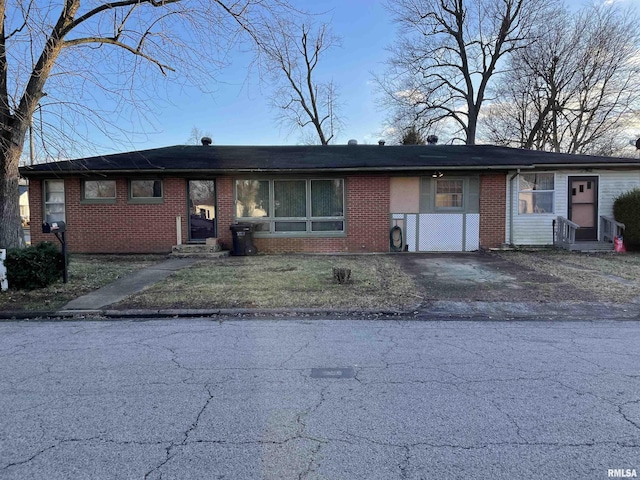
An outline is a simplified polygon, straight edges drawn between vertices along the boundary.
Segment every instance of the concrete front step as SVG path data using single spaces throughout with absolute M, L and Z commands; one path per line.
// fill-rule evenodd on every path
M 613 252 L 613 244 L 608 242 L 577 242 L 573 244 L 566 245 L 565 248 L 571 251 L 590 252 Z
M 180 258 L 185 257 L 208 258 L 217 258 L 229 256 L 229 251 L 225 250 L 221 250 L 219 245 L 191 244 L 185 244 L 181 245 L 177 245 L 173 246 L 170 256 Z

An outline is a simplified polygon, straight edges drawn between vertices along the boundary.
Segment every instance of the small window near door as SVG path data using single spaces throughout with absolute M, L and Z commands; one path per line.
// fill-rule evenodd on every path
M 438 179 L 436 182 L 436 198 L 435 205 L 436 209 L 463 209 L 463 202 L 464 180 L 460 179 Z
M 65 189 L 64 180 L 44 180 L 44 221 L 48 223 L 61 221 L 65 221 Z
M 553 173 L 544 173 L 532 174 L 528 173 L 519 175 L 519 214 L 549 214 L 554 212 L 555 178 Z

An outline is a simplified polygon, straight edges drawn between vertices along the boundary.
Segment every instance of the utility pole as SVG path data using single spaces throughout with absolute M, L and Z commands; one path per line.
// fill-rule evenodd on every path
M 34 148 L 33 127 L 33 119 L 31 119 L 29 127 L 30 148 L 30 165 L 33 166 L 34 164 Z

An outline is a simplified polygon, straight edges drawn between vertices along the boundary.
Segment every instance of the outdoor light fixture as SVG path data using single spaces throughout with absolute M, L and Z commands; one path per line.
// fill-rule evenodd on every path
M 432 175 L 433 178 L 440 178 L 444 176 L 444 174 L 443 173 L 439 171 L 435 171 Z

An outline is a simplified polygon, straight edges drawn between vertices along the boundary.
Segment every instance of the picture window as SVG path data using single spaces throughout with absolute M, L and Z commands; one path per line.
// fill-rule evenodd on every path
M 344 213 L 344 181 L 340 179 L 287 179 L 253 180 L 235 180 L 236 196 L 236 221 L 255 221 L 255 232 L 280 235 L 288 233 L 295 235 L 341 233 L 345 230 Z

